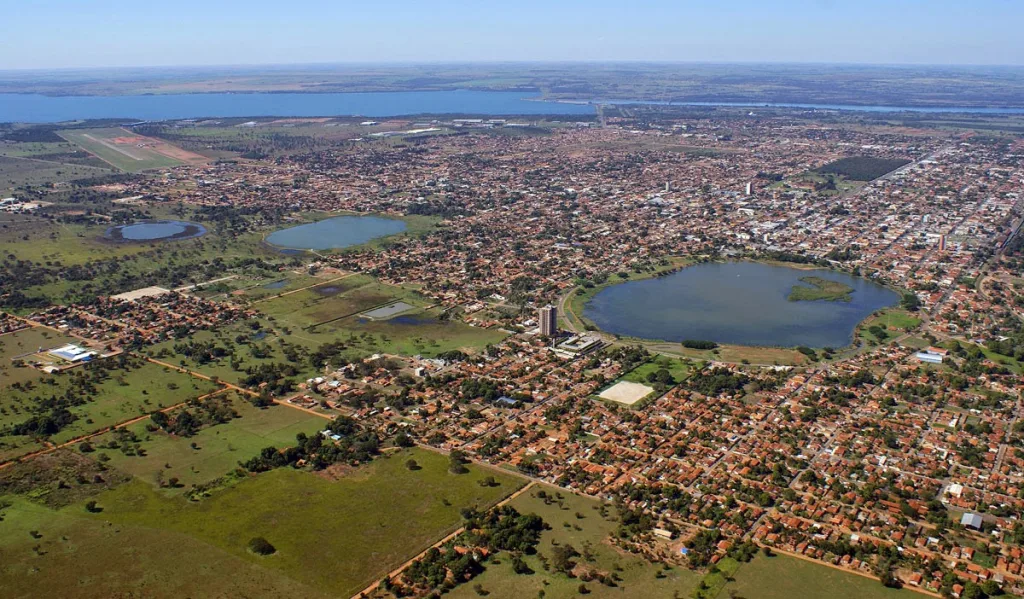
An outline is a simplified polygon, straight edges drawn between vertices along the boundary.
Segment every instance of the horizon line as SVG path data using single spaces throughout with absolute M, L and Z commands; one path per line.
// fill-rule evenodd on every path
M 305 62 L 263 63 L 174 64 L 160 65 L 113 65 L 91 66 L 31 67 L 0 67 L 0 73 L 53 72 L 71 72 L 113 70 L 217 69 L 264 68 L 341 67 L 374 66 L 404 66 L 521 65 L 586 64 L 591 65 L 609 64 L 670 65 L 685 65 L 780 66 L 814 66 L 896 68 L 916 67 L 935 68 L 995 68 L 1024 69 L 1024 63 L 951 63 L 895 62 L 890 63 L 834 61 L 772 61 L 740 60 L 736 61 L 712 60 L 632 59 L 496 59 L 492 60 L 408 60 Z

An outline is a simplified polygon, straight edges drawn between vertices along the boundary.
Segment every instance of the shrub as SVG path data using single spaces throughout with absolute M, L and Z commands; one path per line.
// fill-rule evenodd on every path
M 259 555 L 271 555 L 276 553 L 276 548 L 268 541 L 262 537 L 255 537 L 248 542 L 248 549 L 252 552 Z

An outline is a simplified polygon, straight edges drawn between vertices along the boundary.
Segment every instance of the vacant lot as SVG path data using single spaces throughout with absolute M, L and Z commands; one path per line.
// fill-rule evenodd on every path
M 100 129 L 80 129 L 60 131 L 59 135 L 115 167 L 126 172 L 136 172 L 149 169 L 172 167 L 184 164 L 199 164 L 206 161 L 205 157 L 181 149 L 162 140 L 141 136 L 122 128 L 102 128 Z
M 195 504 L 181 498 L 169 498 L 139 480 L 97 497 L 103 512 L 92 517 L 97 522 L 112 521 L 117 527 L 134 526 L 177 533 L 220 549 L 224 554 L 284 575 L 333 596 L 350 596 L 460 525 L 460 507 L 487 507 L 521 487 L 521 479 L 473 467 L 464 475 L 449 474 L 447 456 L 421 450 L 410 450 L 383 457 L 333 483 L 313 473 L 282 469 L 252 477 Z M 263 536 L 278 549 L 273 556 L 258 557 L 248 552 L 245 545 L 252 537 Z M 486 488 L 478 483 L 486 476 L 494 476 L 500 485 Z M 414 458 L 422 469 L 409 470 L 404 463 Z M 82 576 L 100 574 L 81 572 Z
M 700 574 L 676 567 L 665 570 L 638 557 L 618 550 L 606 542 L 617 526 L 616 510 L 611 506 L 605 505 L 606 516 L 601 516 L 600 502 L 548 486 L 536 486 L 509 503 L 522 513 L 537 513 L 552 527 L 543 534 L 537 553 L 550 557 L 553 546 L 570 544 L 581 553 L 589 547 L 590 559 L 580 557 L 575 560 L 600 573 L 619 575 L 617 587 L 607 587 L 595 581 L 586 584 L 590 598 L 635 597 L 655 599 L 677 597 L 688 597 L 700 579 Z M 471 582 L 456 588 L 450 595 L 454 599 L 470 599 L 477 596 L 472 587 L 478 583 L 494 598 L 534 598 L 543 589 L 545 599 L 579 598 L 580 579 L 545 571 L 538 556 L 524 556 L 525 561 L 535 573 L 526 575 L 514 574 L 508 554 L 498 554 L 497 559 L 500 563 L 487 562 L 486 571 Z M 540 489 L 550 498 L 547 502 L 537 494 Z M 662 577 L 655 576 L 661 571 Z

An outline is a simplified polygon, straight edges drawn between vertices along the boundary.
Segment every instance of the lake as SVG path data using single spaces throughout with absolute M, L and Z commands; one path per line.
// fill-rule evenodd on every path
M 266 239 L 267 242 L 278 247 L 296 250 L 321 250 L 340 249 L 365 243 L 375 239 L 400 233 L 406 230 L 406 223 L 402 220 L 372 216 L 340 216 L 272 232 Z
M 117 241 L 148 241 L 188 239 L 201 236 L 206 233 L 206 229 L 201 225 L 184 221 L 168 220 L 159 220 L 157 221 L 141 221 L 125 225 L 111 227 L 104 233 L 107 238 Z
M 56 122 L 83 119 L 165 120 L 210 117 L 251 117 L 262 116 L 307 117 L 354 116 L 377 117 L 424 114 L 511 115 L 594 115 L 594 106 L 532 100 L 527 92 L 447 91 L 424 92 L 306 93 L 228 93 L 104 96 L 63 96 L 55 97 L 30 94 L 0 94 L 0 122 Z
M 796 108 L 814 110 L 854 111 L 879 113 L 898 112 L 927 113 L 965 113 L 988 114 L 1024 114 L 1024 108 L 1016 107 L 956 107 L 944 106 L 928 107 L 837 104 L 742 102 L 702 102 L 668 101 L 620 100 L 594 101 L 599 104 L 626 105 L 644 105 L 711 107 L 768 108 Z
M 678 342 L 689 339 L 750 346 L 798 346 L 839 348 L 851 344 L 856 325 L 876 310 L 898 304 L 899 294 L 868 280 L 829 270 L 803 270 L 782 266 L 743 262 L 697 264 L 665 277 L 617 284 L 603 289 L 586 305 L 583 315 L 604 331 L 625 336 Z M 851 301 L 789 301 L 787 297 L 800 278 L 813 275 L 840 282 L 853 288 Z

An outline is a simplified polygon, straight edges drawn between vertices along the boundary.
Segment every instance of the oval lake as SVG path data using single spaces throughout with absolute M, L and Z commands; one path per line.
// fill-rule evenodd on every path
M 272 232 L 265 240 L 269 243 L 279 247 L 291 249 L 318 250 L 340 249 L 365 243 L 375 239 L 400 233 L 406 230 L 406 223 L 402 220 L 372 216 L 340 216 Z
M 876 310 L 897 304 L 900 298 L 897 293 L 868 280 L 839 272 L 821 269 L 811 270 L 748 262 L 695 264 L 669 276 L 613 285 L 602 290 L 586 305 L 583 315 L 604 331 L 624 336 L 679 342 L 688 339 L 740 345 L 793 347 L 797 346 L 838 348 L 851 344 L 856 325 Z M 805 285 L 800 279 L 807 276 L 816 276 L 843 283 L 853 288 L 850 301 L 791 301 L 787 299 L 794 285 Z
M 104 233 L 107 238 L 117 241 L 155 241 L 173 239 L 185 239 L 198 237 L 206 233 L 206 229 L 201 225 L 184 221 L 168 220 L 159 220 L 155 221 L 141 221 L 125 225 L 111 227 Z

